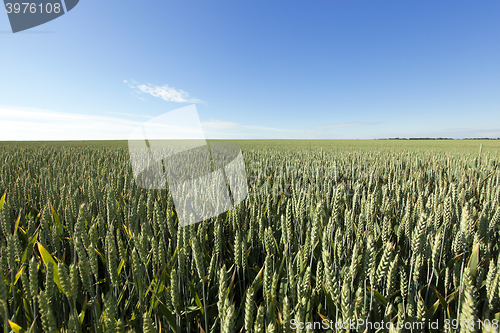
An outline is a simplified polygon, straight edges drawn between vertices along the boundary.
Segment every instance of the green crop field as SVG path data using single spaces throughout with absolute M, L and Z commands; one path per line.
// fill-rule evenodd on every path
M 500 140 L 403 140 L 343 141 L 243 140 L 235 141 L 243 150 L 250 193 L 245 201 L 224 214 L 184 228 L 179 225 L 173 201 L 167 190 L 147 190 L 135 187 L 126 141 L 76 142 L 0 142 L 0 324 L 6 332 L 363 332 L 498 332 L 500 313 Z

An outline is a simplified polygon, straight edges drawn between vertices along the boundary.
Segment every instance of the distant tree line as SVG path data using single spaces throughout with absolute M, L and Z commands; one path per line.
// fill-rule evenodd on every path
M 380 140 L 500 140 L 500 136 L 499 138 L 466 138 L 462 139 L 446 138 L 438 137 L 440 138 L 431 138 L 427 137 L 423 138 L 402 138 L 397 137 L 393 138 L 384 138 Z

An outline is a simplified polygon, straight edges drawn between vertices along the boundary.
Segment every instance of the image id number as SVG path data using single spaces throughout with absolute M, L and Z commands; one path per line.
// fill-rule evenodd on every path
M 33 14 L 38 13 L 56 13 L 56 14 L 61 12 L 61 4 L 59 3 L 51 4 L 53 3 L 46 3 L 44 7 L 42 3 L 38 5 L 35 3 L 6 3 L 6 10 L 8 14 L 15 13 L 17 14 L 20 13 L 26 14 L 29 13 Z

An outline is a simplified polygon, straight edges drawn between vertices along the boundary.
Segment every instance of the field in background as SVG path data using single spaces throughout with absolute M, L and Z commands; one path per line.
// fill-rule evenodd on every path
M 253 148 L 261 148 L 272 147 L 280 149 L 292 149 L 303 148 L 320 149 L 343 150 L 421 150 L 447 151 L 468 152 L 479 152 L 479 148 L 482 144 L 484 150 L 500 150 L 500 140 L 477 140 L 466 139 L 462 140 L 220 140 L 238 144 L 242 149 Z M 42 146 L 63 147 L 89 147 L 128 148 L 127 140 L 110 140 L 108 141 L 36 141 L 12 142 L 0 141 L 0 147 L 38 147 Z M 207 140 L 210 142 L 219 140 Z
M 376 332 L 381 322 L 403 323 L 403 331 L 423 332 L 432 322 L 439 325 L 427 331 L 496 332 L 500 318 L 500 140 L 231 140 L 243 149 L 250 191 L 244 203 L 218 217 L 181 229 L 170 195 L 167 190 L 144 190 L 134 186 L 126 141 L 0 143 L 0 314 L 0 325 L 18 332 L 18 326 L 30 332 L 160 332 L 292 332 L 307 332 L 298 323 L 310 323 L 314 332 L 349 332 L 349 323 L 357 323 L 351 331 Z

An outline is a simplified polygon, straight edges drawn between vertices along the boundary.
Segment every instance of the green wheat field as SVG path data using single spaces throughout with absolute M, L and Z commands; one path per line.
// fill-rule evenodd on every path
M 226 213 L 194 225 L 180 227 L 169 190 L 147 190 L 135 187 L 126 141 L 64 142 L 0 142 L 0 324 L 6 332 L 253 332 L 499 332 L 500 309 L 500 140 L 399 140 L 343 141 L 235 140 L 244 153 L 249 190 L 246 200 Z

